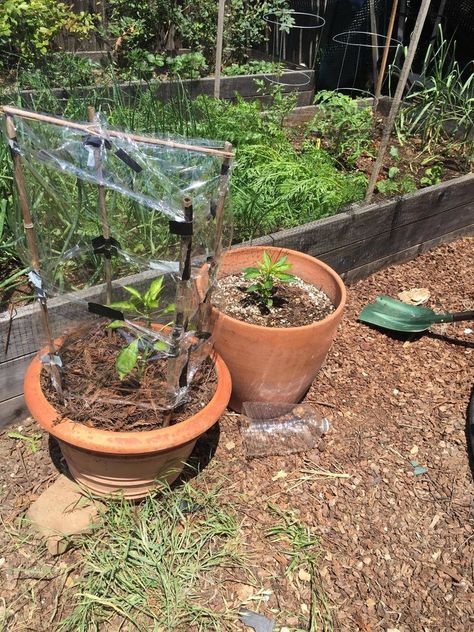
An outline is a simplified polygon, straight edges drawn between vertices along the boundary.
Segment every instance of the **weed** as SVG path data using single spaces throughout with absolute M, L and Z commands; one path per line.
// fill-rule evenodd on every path
M 42 437 L 41 433 L 34 433 L 30 436 L 21 434 L 22 433 L 12 431 L 6 434 L 9 438 L 21 441 L 30 449 L 33 454 L 37 453 L 41 446 L 41 441 Z
M 298 571 L 300 576 L 308 577 L 311 583 L 311 598 L 310 619 L 308 627 L 309 632 L 332 632 L 333 628 L 332 613 L 324 592 L 321 587 L 321 580 L 317 569 L 317 565 L 322 553 L 321 545 L 317 536 L 313 534 L 310 528 L 299 520 L 296 512 L 291 510 L 283 510 L 274 504 L 269 504 L 268 508 L 273 515 L 279 519 L 278 523 L 266 530 L 266 535 L 271 542 L 284 544 L 280 551 L 290 560 L 285 572 L 286 576 Z
M 59 631 L 83 632 L 102 629 L 104 622 L 116 615 L 124 622 L 129 622 L 139 631 L 159 630 L 220 630 L 223 622 L 231 617 L 224 600 L 220 600 L 220 607 L 208 605 L 208 587 L 219 581 L 216 573 L 223 569 L 246 568 L 246 559 L 240 538 L 240 526 L 233 514 L 216 503 L 217 488 L 207 492 L 200 492 L 186 484 L 178 490 L 164 489 L 161 495 L 150 496 L 138 507 L 126 502 L 109 503 L 99 532 L 83 539 L 81 549 L 85 560 L 80 581 L 74 588 L 76 596 L 76 607 L 72 614 L 60 624 Z M 187 513 L 189 507 L 194 509 Z

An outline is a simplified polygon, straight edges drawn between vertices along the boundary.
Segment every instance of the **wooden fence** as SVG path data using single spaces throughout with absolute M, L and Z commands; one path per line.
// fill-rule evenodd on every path
M 474 234 L 474 175 L 470 174 L 390 201 L 363 206 L 354 206 L 335 216 L 257 239 L 253 243 L 259 245 L 273 245 L 291 248 L 316 256 L 329 264 L 343 276 L 349 284 L 389 265 L 412 259 L 417 255 L 441 243 L 448 242 L 462 236 Z M 41 340 L 37 306 L 31 305 L 18 309 L 13 321 L 7 313 L 0 314 L 0 340 L 4 343 L 9 334 L 11 342 L 7 355 L 3 351 L 0 359 L 0 428 L 26 414 L 22 392 L 23 375 Z M 74 317 L 75 307 L 65 296 L 48 302 L 57 332 Z M 80 292 L 82 298 L 100 301 L 104 288 L 99 286 Z M 145 284 L 146 278 L 151 272 L 141 276 Z M 123 278 L 122 283 L 132 282 Z

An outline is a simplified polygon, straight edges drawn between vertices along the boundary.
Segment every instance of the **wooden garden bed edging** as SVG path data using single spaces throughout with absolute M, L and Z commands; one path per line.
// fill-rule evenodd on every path
M 326 262 L 339 272 L 348 284 L 361 279 L 384 267 L 409 260 L 439 244 L 448 242 L 462 236 L 474 235 L 474 173 L 388 201 L 364 206 L 354 205 L 337 215 L 294 228 L 282 231 L 254 240 L 252 244 L 287 247 L 316 256 Z M 0 339 L 2 343 L 0 362 L 0 427 L 19 419 L 26 413 L 22 392 L 22 381 L 27 364 L 36 351 L 41 337 L 37 305 L 19 307 L 11 326 L 11 343 L 6 355 L 3 349 L 9 328 L 9 313 L 0 314 Z M 75 305 L 64 296 L 49 301 L 48 306 L 57 333 L 74 319 Z M 99 301 L 103 300 L 104 285 L 78 292 L 82 299 Z M 139 279 L 145 285 L 154 271 L 139 274 Z M 119 285 L 133 282 L 131 277 L 120 281 Z
M 142 89 L 152 89 L 157 99 L 161 101 L 166 101 L 181 94 L 186 93 L 191 100 L 200 95 L 214 96 L 214 77 L 205 78 L 176 81 L 155 81 L 151 82 L 137 81 L 124 82 L 116 85 L 103 85 L 79 87 L 71 91 L 65 88 L 51 88 L 50 93 L 60 100 L 66 100 L 73 94 L 79 97 L 86 97 L 90 95 L 98 96 L 102 99 L 113 99 L 117 90 L 123 95 L 124 99 L 132 99 Z M 257 81 L 266 81 L 270 86 L 280 80 L 276 74 L 255 74 L 253 75 L 221 76 L 220 99 L 234 100 L 237 94 L 246 100 L 261 99 L 265 101 L 269 99 L 260 93 Z M 282 92 L 286 95 L 295 91 L 298 92 L 298 106 L 307 106 L 311 104 L 313 99 L 315 86 L 315 71 L 286 70 L 281 77 Z M 18 93 L 22 99 L 24 107 L 33 107 L 38 94 L 37 90 L 23 90 Z M 297 85 L 306 82 L 306 77 L 310 77 L 307 85 Z

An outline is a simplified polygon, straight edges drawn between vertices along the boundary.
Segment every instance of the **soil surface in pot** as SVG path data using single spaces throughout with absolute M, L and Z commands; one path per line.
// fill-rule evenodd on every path
M 221 278 L 213 296 L 213 303 L 216 308 L 228 316 L 256 325 L 283 328 L 303 326 L 323 319 L 335 310 L 335 306 L 325 292 L 311 284 L 305 282 L 297 277 L 295 282 L 281 284 L 274 286 L 273 305 L 270 309 L 260 301 L 257 294 L 245 292 L 255 281 L 244 279 L 244 273 L 235 273 Z
M 65 418 L 99 429 L 114 431 L 148 431 L 162 427 L 165 413 L 162 409 L 166 406 L 166 377 L 167 363 L 163 358 L 148 362 L 140 380 L 137 369 L 120 381 L 114 362 L 124 345 L 124 340 L 117 331 L 106 330 L 102 325 L 68 337 L 60 351 L 64 369 L 63 387 L 65 396 L 64 403 L 60 401 L 46 371 L 41 372 L 41 385 L 46 398 L 59 412 L 58 423 Z M 211 361 L 207 360 L 197 372 L 189 389 L 186 403 L 173 411 L 170 423 L 174 424 L 189 418 L 207 405 L 215 393 L 217 381 L 216 371 Z

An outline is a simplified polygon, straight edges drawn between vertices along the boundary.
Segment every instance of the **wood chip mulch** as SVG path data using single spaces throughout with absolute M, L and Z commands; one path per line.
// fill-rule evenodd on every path
M 437 326 L 433 333 L 408 337 L 390 336 L 356 321 L 363 306 L 383 293 L 396 297 L 399 291 L 427 286 L 432 294 L 427 306 L 437 310 L 456 311 L 474 308 L 474 238 L 439 247 L 405 264 L 383 270 L 349 288 L 347 310 L 329 357 L 307 397 L 332 423 L 332 428 L 317 450 L 310 453 L 245 461 L 236 414 L 221 419 L 221 436 L 216 456 L 221 461 L 218 470 L 234 483 L 228 499 L 245 497 L 247 539 L 256 545 L 263 530 L 271 525 L 272 518 L 261 509 L 269 502 L 299 511 L 299 516 L 320 535 L 326 553 L 320 565 L 321 582 L 332 608 L 335 630 L 395 630 L 407 632 L 474 629 L 474 502 L 473 471 L 466 432 L 466 413 L 474 377 L 474 335 L 463 330 L 474 327 L 473 322 Z M 267 606 L 299 612 L 304 596 L 301 587 L 285 600 L 282 580 L 271 583 L 277 597 Z M 350 478 L 316 477 L 305 483 L 300 470 L 314 469 L 314 464 L 332 472 L 350 474 Z M 267 562 L 262 551 L 262 574 L 270 577 L 273 563 Z M 415 474 L 414 461 L 427 470 L 425 474 Z

